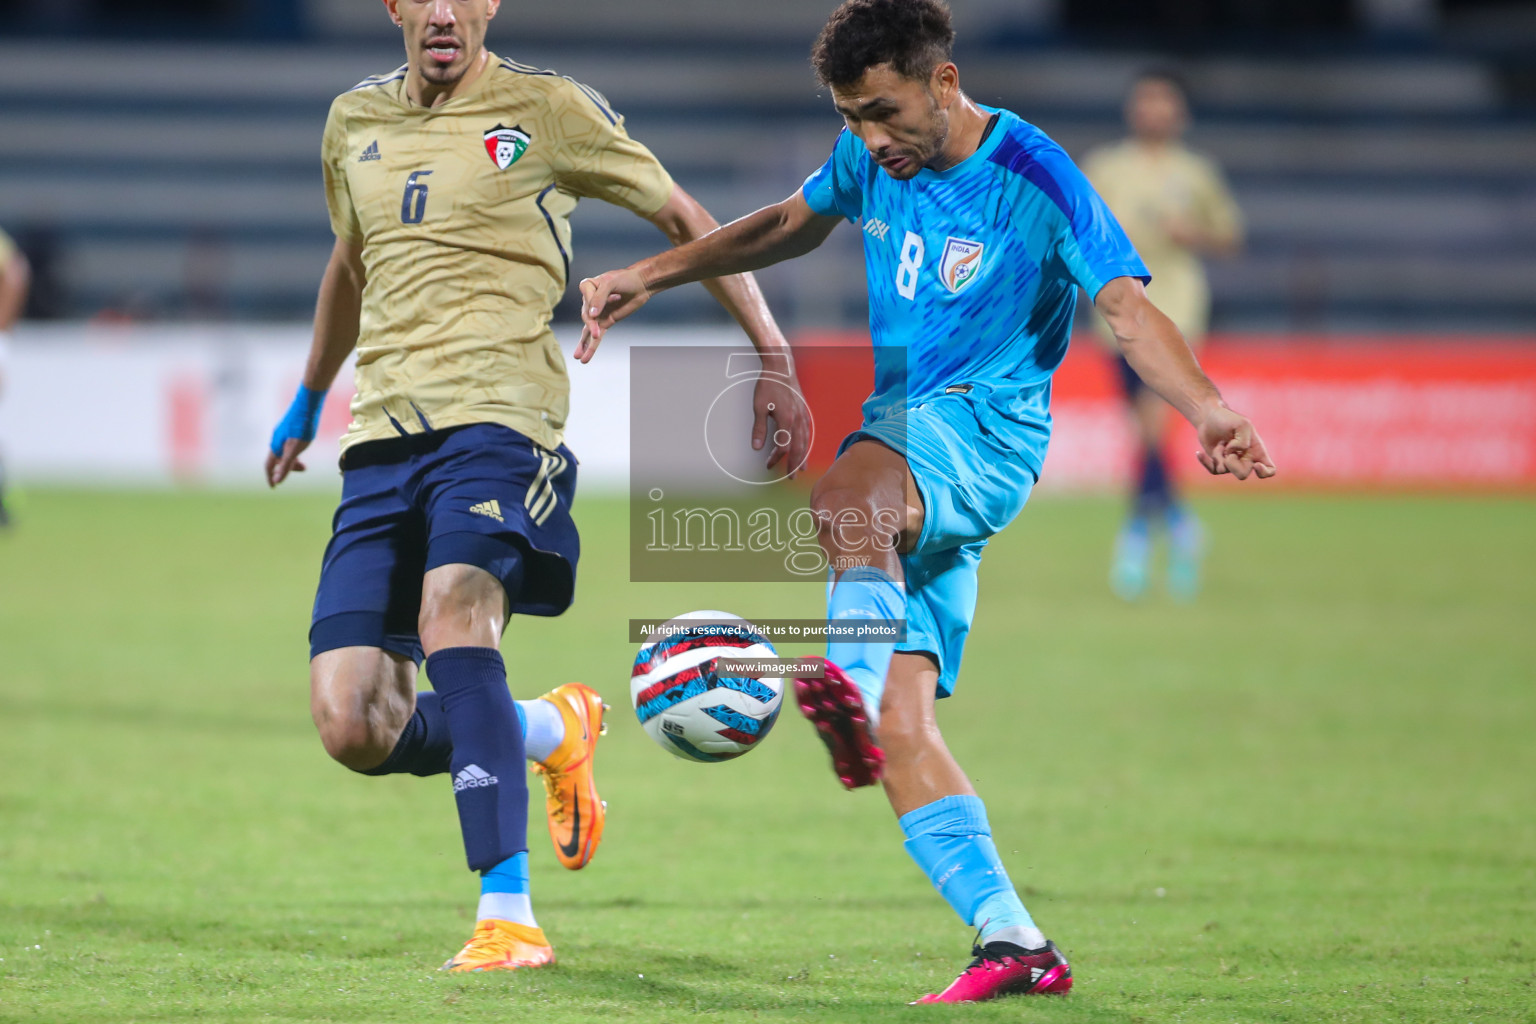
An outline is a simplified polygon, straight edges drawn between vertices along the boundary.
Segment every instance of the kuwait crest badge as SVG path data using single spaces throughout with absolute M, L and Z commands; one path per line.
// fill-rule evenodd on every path
M 489 156 L 500 170 L 504 170 L 511 166 L 523 155 L 531 141 L 531 137 L 519 127 L 509 128 L 499 124 L 484 133 L 484 144 Z
M 981 266 L 984 243 L 950 237 L 946 241 L 940 268 L 941 279 L 946 288 L 953 293 L 958 293 L 977 277 Z

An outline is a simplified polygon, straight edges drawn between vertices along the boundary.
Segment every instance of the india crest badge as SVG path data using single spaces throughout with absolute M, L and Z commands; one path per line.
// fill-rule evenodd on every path
M 959 293 L 979 274 L 985 243 L 950 237 L 946 241 L 941 260 L 940 271 L 942 282 L 951 293 Z
M 519 127 L 507 127 L 500 124 L 484 133 L 484 145 L 490 157 L 500 170 L 504 170 L 511 166 L 523 155 L 531 141 L 531 137 Z

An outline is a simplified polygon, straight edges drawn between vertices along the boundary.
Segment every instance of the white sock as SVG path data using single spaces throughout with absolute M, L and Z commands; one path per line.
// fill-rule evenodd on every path
M 531 927 L 538 927 L 531 908 L 531 902 L 529 894 L 499 893 L 484 893 L 480 898 L 477 913 L 477 920 L 495 919 L 508 921 Z
M 565 738 L 565 722 L 559 709 L 552 702 L 541 699 L 516 702 L 523 715 L 525 756 L 528 760 L 541 762 L 551 756 Z
M 982 936 L 980 941 L 981 945 L 996 941 L 1008 942 L 1028 950 L 1036 950 L 1045 947 L 1048 938 L 1038 928 L 1022 926 L 1010 926 Z

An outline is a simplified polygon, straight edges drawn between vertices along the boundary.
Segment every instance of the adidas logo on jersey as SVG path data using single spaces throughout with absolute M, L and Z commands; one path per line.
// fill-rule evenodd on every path
M 469 510 L 471 513 L 483 515 L 494 519 L 499 522 L 505 522 L 498 500 L 493 499 L 488 501 L 472 505 Z
M 498 784 L 498 777 L 491 775 L 475 764 L 470 764 L 460 771 L 454 778 L 454 791 L 458 792 L 473 788 L 483 788 Z
M 377 139 L 367 146 L 359 158 L 359 162 L 377 161 L 382 159 Z

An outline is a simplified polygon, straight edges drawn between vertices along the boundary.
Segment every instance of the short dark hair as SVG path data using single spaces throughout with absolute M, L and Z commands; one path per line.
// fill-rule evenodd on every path
M 901 76 L 920 81 L 928 79 L 935 68 L 951 59 L 954 35 L 948 4 L 942 0 L 845 0 L 830 16 L 812 50 L 812 64 L 820 81 L 826 85 L 846 85 L 858 82 L 869 68 L 888 63 Z

